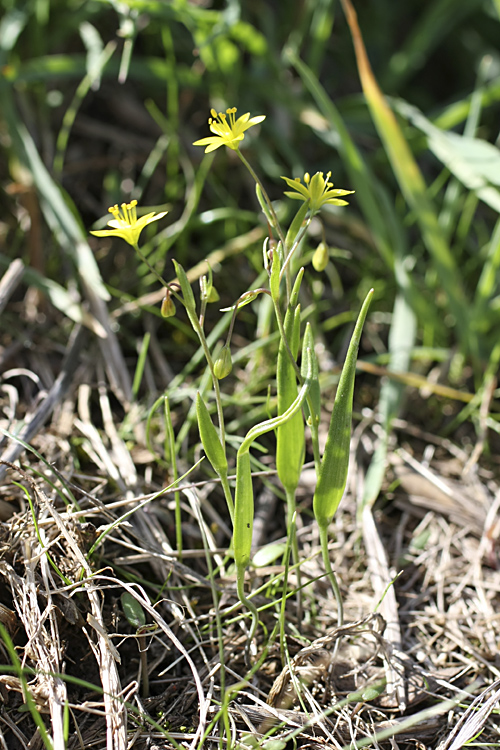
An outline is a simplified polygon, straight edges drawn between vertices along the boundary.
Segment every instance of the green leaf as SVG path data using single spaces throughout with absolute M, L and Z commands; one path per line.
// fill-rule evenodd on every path
M 275 303 L 278 304 L 279 300 L 280 275 L 281 269 L 281 260 L 280 256 L 279 247 L 277 247 L 273 252 L 273 257 L 271 273 L 270 280 L 270 289 L 272 297 Z
M 287 253 L 290 251 L 301 228 L 305 220 L 309 206 L 309 201 L 305 201 L 300 207 L 291 223 L 285 239 L 286 249 Z
M 140 603 L 135 598 L 133 595 L 126 591 L 121 594 L 121 603 L 124 614 L 129 624 L 138 629 L 146 624 L 146 619 L 144 611 Z
M 252 561 L 253 567 L 264 567 L 271 564 L 283 555 L 286 549 L 286 543 L 272 543 L 267 545 L 266 545 L 258 550 L 253 557 Z
M 270 211 L 266 201 L 262 192 L 261 186 L 257 182 L 255 187 L 256 191 L 256 195 L 262 210 L 265 215 L 268 222 L 269 222 L 270 226 L 275 227 L 275 220 Z
M 282 425 L 300 409 L 306 397 L 310 384 L 312 368 L 308 349 L 306 355 L 308 362 L 307 375 L 306 380 L 295 400 L 284 414 L 258 424 L 248 431 L 237 453 L 236 480 L 233 541 L 234 555 L 239 577 L 241 577 L 250 559 L 251 545 L 253 526 L 254 502 L 249 450 L 254 440 L 266 433 Z
M 183 268 L 175 259 L 172 260 L 181 289 L 183 300 L 187 311 L 190 316 L 194 315 L 196 318 L 196 304 L 191 285 Z
M 228 467 L 225 453 L 216 429 L 212 422 L 209 412 L 199 392 L 198 391 L 196 401 L 196 407 L 200 437 L 205 453 L 215 472 L 220 476 L 227 476 Z
M 319 422 L 321 403 L 321 396 L 318 371 L 318 365 L 314 347 L 314 339 L 310 323 L 307 323 L 303 341 L 301 371 L 302 376 L 305 377 L 305 369 L 307 365 L 307 359 L 305 355 L 306 350 L 310 350 L 310 354 L 312 365 L 312 371 L 311 384 L 309 392 L 309 401 L 313 407 L 314 413 L 312 417 L 317 425 Z M 311 416 L 308 401 L 304 405 L 305 414 L 307 419 Z
M 356 323 L 338 385 L 324 453 L 320 468 L 318 481 L 313 501 L 314 514 L 319 525 L 324 527 L 328 525 L 335 514 L 343 495 L 347 479 L 351 433 L 352 406 L 357 354 L 362 331 L 373 293 L 373 288 L 368 294 L 363 304 Z
M 415 107 L 403 101 L 399 101 L 395 103 L 398 111 L 406 117 L 420 130 L 427 135 L 429 148 L 435 155 L 466 188 L 475 192 L 477 196 L 496 211 L 500 213 L 500 192 L 497 188 L 500 184 L 500 148 L 482 139 L 462 135 L 439 128 L 430 121 Z
M 237 456 L 234 523 L 233 539 L 234 557 L 237 568 L 240 572 L 246 568 L 250 560 L 253 527 L 254 509 L 254 500 L 249 450 L 243 452 L 239 451 Z
M 279 479 L 287 491 L 293 493 L 297 487 L 305 456 L 305 445 L 304 422 L 302 413 L 299 409 L 293 416 L 277 429 L 276 463 Z M 282 339 L 279 346 L 277 365 L 277 397 L 278 415 L 282 415 L 289 407 L 297 397 L 297 377 L 284 342 Z M 300 341 L 300 305 L 294 308 L 290 305 L 285 316 L 284 327 L 286 337 L 289 344 L 292 356 L 296 359 Z

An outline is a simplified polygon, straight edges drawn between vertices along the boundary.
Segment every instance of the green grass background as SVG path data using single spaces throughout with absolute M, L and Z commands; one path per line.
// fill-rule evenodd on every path
M 376 288 L 363 355 L 394 370 L 426 372 L 436 363 L 448 362 L 448 383 L 480 394 L 494 375 L 500 353 L 498 344 L 500 236 L 500 153 L 498 147 L 500 102 L 500 2 L 489 0 L 452 0 L 355 2 L 360 33 L 355 47 L 343 4 L 331 0 L 202 2 L 138 0 L 2 0 L 0 30 L 1 227 L 0 269 L 19 256 L 32 268 L 30 282 L 38 285 L 63 314 L 60 327 L 84 317 L 84 301 L 91 293 L 107 300 L 110 309 L 159 288 L 156 279 L 123 242 L 87 242 L 89 228 L 102 227 L 107 206 L 134 198 L 152 210 L 170 210 L 158 233 L 155 224 L 140 238 L 149 260 L 167 278 L 173 278 L 171 256 L 189 269 L 218 249 L 230 257 L 216 268 L 215 283 L 225 305 L 256 282 L 262 271 L 262 240 L 267 232 L 248 176 L 228 149 L 207 156 L 191 142 L 208 135 L 208 110 L 238 106 L 238 114 L 267 115 L 258 133 L 249 130 L 244 153 L 259 172 L 284 222 L 297 206 L 284 198 L 281 177 L 331 170 L 334 186 L 355 190 L 349 208 L 323 212 L 323 224 L 332 259 L 324 274 L 314 272 L 308 262 L 323 233 L 317 223 L 296 264 L 305 263 L 309 297 L 305 315 L 336 357 L 342 357 L 349 328 L 369 287 Z M 269 310 L 263 302 L 240 312 L 233 354 L 245 365 L 269 324 Z M 162 345 L 175 374 L 190 363 L 196 345 L 182 315 L 163 325 Z M 143 331 L 140 313 L 120 317 L 119 342 L 133 363 Z M 381 409 L 388 419 L 400 409 L 400 387 L 392 386 L 382 394 Z M 257 369 L 245 396 L 262 404 L 268 369 Z M 208 327 L 217 325 L 221 314 L 212 307 Z M 359 44 L 364 44 L 371 69 L 363 66 Z M 159 316 L 159 304 L 142 314 Z

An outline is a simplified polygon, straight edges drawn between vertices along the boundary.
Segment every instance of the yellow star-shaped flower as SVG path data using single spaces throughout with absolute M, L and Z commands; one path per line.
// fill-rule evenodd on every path
M 265 119 L 264 115 L 250 118 L 250 113 L 247 113 L 237 119 L 235 118 L 236 108 L 231 108 L 226 110 L 226 114 L 222 113 L 218 113 L 212 108 L 211 113 L 212 117 L 208 119 L 211 132 L 215 135 L 194 142 L 193 145 L 200 146 L 206 146 L 205 153 L 208 153 L 224 145 L 234 150 L 238 150 L 240 142 L 244 139 L 244 134 L 247 129 L 261 122 Z
M 113 229 L 92 231 L 91 234 L 102 237 L 105 236 L 114 236 L 122 238 L 133 247 L 137 246 L 140 234 L 147 225 L 162 218 L 168 212 L 161 212 L 157 214 L 153 212 L 137 218 L 137 201 L 133 200 L 129 204 L 123 203 L 120 208 L 116 205 L 108 209 L 114 218 L 109 220 L 108 225 Z
M 288 185 L 294 192 L 285 192 L 285 195 L 293 199 L 309 201 L 309 209 L 313 215 L 317 213 L 324 204 L 340 205 L 341 206 L 349 204 L 345 201 L 338 197 L 355 192 L 353 191 L 338 189 L 333 189 L 333 185 L 329 180 L 332 172 L 328 172 L 325 179 L 323 172 L 317 172 L 311 177 L 307 172 L 304 176 L 304 183 L 303 185 L 300 178 L 292 179 L 286 177 L 282 177 Z

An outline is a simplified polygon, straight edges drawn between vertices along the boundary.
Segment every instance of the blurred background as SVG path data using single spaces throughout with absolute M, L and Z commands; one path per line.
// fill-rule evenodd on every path
M 298 205 L 284 197 L 282 175 L 302 178 L 305 172 L 331 172 L 334 186 L 356 191 L 348 208 L 328 207 L 313 224 L 295 265 L 306 264 L 304 312 L 334 363 L 342 357 L 361 300 L 372 285 L 376 293 L 363 342 L 363 360 L 377 367 L 415 373 L 478 396 L 466 414 L 478 408 L 485 387 L 492 389 L 498 358 L 500 231 L 499 223 L 500 5 L 499 0 L 355 1 L 359 30 L 383 101 L 363 90 L 350 27 L 341 4 L 332 0 L 198 2 L 185 0 L 2 0 L 0 31 L 0 202 L 0 270 L 19 257 L 30 271 L 26 280 L 39 291 L 18 298 L 17 311 L 3 314 L 4 337 L 23 337 L 24 319 L 40 325 L 61 348 L 70 327 L 88 309 L 99 318 L 93 293 L 105 302 L 132 378 L 145 328 L 153 336 L 168 367 L 141 385 L 136 395 L 162 391 L 191 359 L 197 346 L 182 314 L 166 323 L 158 316 L 162 292 L 157 280 L 123 241 L 88 237 L 88 230 L 105 227 L 108 206 L 136 198 L 144 211 L 168 210 L 168 217 L 146 229 L 140 241 L 151 265 L 168 280 L 173 279 L 172 256 L 189 269 L 211 256 L 222 308 L 255 283 L 262 270 L 262 242 L 269 232 L 256 200 L 253 182 L 233 152 L 223 148 L 208 156 L 191 142 L 208 135 L 209 110 L 237 106 L 238 114 L 267 115 L 263 124 L 248 131 L 243 151 L 262 179 L 286 227 Z M 256 303 L 240 312 L 232 347 L 244 366 L 252 359 L 250 343 L 269 329 L 268 310 Z M 467 397 L 426 413 L 429 428 L 453 430 L 464 420 L 463 402 Z M 313 251 L 324 237 L 331 260 L 321 275 L 309 265 Z M 358 396 L 360 407 L 377 402 L 380 373 L 374 373 Z M 249 395 L 263 400 L 270 370 L 263 365 Z M 394 392 L 387 413 L 400 412 L 404 404 Z M 208 314 L 209 330 L 222 316 L 213 305 Z M 117 396 L 130 400 L 126 377 Z

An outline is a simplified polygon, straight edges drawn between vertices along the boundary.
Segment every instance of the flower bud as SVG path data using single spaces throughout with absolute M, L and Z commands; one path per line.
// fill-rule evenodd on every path
M 214 364 L 214 373 L 216 377 L 220 380 L 224 378 L 229 375 L 232 369 L 232 363 L 231 354 L 229 346 L 224 345 L 217 359 Z
M 313 255 L 312 264 L 315 270 L 319 272 L 324 271 L 328 263 L 329 257 L 329 253 L 327 245 L 322 241 L 318 246 Z
M 209 290 L 207 297 L 207 302 L 210 303 L 218 302 L 220 299 L 220 297 L 215 287 L 212 285 Z
M 176 312 L 176 308 L 171 296 L 170 291 L 171 290 L 167 290 L 165 297 L 163 299 L 161 307 L 161 313 L 162 317 L 167 318 L 175 316 Z

